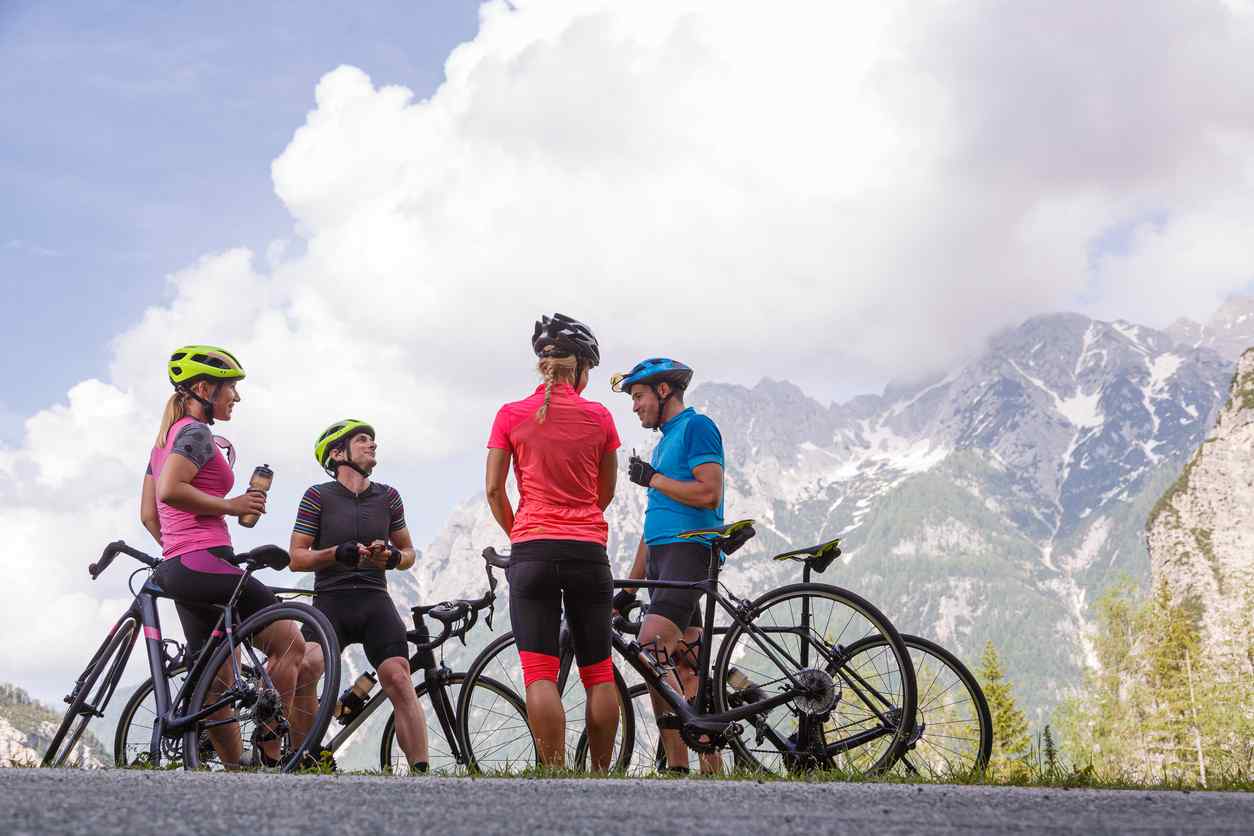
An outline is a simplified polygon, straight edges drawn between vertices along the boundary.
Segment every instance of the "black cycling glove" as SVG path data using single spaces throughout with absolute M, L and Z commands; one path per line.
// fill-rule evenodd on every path
M 651 465 L 635 455 L 633 450 L 633 455 L 629 458 L 628 475 L 630 481 L 646 488 L 650 486 L 650 482 L 657 472 Z
M 629 591 L 625 589 L 620 589 L 614 596 L 612 600 L 612 609 L 620 613 L 624 613 L 631 605 L 637 601 L 637 597 L 636 592 Z
M 387 548 L 388 548 L 389 557 L 386 564 L 386 569 L 391 570 L 396 569 L 402 558 L 402 552 L 396 547 L 389 544 Z
M 335 560 L 339 563 L 349 568 L 357 568 L 359 564 L 360 560 L 359 544 L 355 541 L 347 541 L 339 545 L 335 551 Z

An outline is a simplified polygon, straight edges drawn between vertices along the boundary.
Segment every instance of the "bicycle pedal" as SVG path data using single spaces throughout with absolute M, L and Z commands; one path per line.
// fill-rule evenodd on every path
M 675 713 L 669 713 L 658 716 L 656 722 L 659 729 L 666 730 L 681 730 L 683 727 L 683 721 Z

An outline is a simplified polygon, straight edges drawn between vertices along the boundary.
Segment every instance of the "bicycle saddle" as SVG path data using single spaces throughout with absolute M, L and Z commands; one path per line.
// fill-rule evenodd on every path
M 287 551 L 276 545 L 263 545 L 236 556 L 234 563 L 240 564 L 249 563 L 258 568 L 268 568 L 276 570 L 282 570 L 287 568 L 290 562 L 290 557 Z
M 839 547 L 840 537 L 816 545 L 779 554 L 773 557 L 773 560 L 795 560 L 809 564 L 812 571 L 823 573 L 842 552 Z
M 675 536 L 685 539 L 698 540 L 711 545 L 715 545 L 726 555 L 730 555 L 755 536 L 756 532 L 753 526 L 755 521 L 751 519 L 746 519 L 731 523 L 719 529 L 701 529 L 682 532 Z

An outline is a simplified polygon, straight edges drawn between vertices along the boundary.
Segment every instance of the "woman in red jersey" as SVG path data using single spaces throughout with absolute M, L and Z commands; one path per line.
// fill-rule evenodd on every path
M 586 325 L 560 314 L 538 320 L 531 341 L 544 382 L 527 398 L 501 407 L 492 426 L 486 470 L 486 495 L 494 516 L 512 542 L 512 561 L 508 572 L 511 621 L 523 668 L 529 723 L 544 766 L 565 765 L 565 711 L 557 688 L 560 623 L 565 611 L 583 684 L 587 692 L 587 725 L 592 766 L 601 772 L 609 768 L 619 709 L 610 657 L 612 580 L 606 548 L 608 529 L 603 512 L 614 497 L 619 439 L 611 415 L 603 405 L 581 398 L 591 369 L 599 364 L 599 344 Z M 515 512 L 505 490 L 511 460 L 521 498 Z

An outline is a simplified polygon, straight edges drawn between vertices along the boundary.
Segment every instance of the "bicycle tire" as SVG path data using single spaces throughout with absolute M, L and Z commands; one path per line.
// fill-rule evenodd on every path
M 263 609 L 248 618 L 234 630 L 235 647 L 247 650 L 241 662 L 241 668 L 250 664 L 249 655 L 269 655 L 252 646 L 251 640 L 274 623 L 282 621 L 295 621 L 301 629 L 313 632 L 323 654 L 323 671 L 319 678 L 318 704 L 305 738 L 298 746 L 290 747 L 290 733 L 284 736 L 280 745 L 281 758 L 277 768 L 283 772 L 290 772 L 302 767 L 303 755 L 313 746 L 319 745 L 330 722 L 338 697 L 340 682 L 340 651 L 334 630 L 324 614 L 308 605 L 297 602 L 283 602 Z M 201 676 L 195 684 L 188 706 L 188 716 L 196 714 L 203 707 L 216 671 L 225 663 L 232 647 L 224 638 L 217 643 Z M 190 770 L 202 768 L 199 739 L 204 721 L 190 725 L 183 738 L 184 767 Z M 240 719 L 236 708 L 242 736 L 243 725 L 249 718 Z
M 445 737 L 444 732 L 435 711 L 426 711 L 428 735 L 429 769 L 434 774 L 457 774 L 463 771 L 470 772 L 468 764 L 458 763 Z M 399 749 L 395 742 L 395 709 L 389 714 L 383 730 L 380 746 L 380 767 L 383 772 L 393 774 L 403 774 L 408 768 L 404 758 L 395 754 Z M 510 688 L 486 676 L 480 676 L 474 683 L 473 687 L 480 687 L 490 691 L 507 704 L 517 715 L 521 730 L 529 737 L 525 704 Z M 451 689 L 457 688 L 454 706 L 460 702 L 460 692 L 467 677 L 465 672 L 452 673 L 444 687 Z M 421 706 L 424 698 L 430 698 L 430 686 L 426 681 L 415 687 L 415 693 Z M 460 735 L 454 707 L 454 735 Z M 505 729 L 507 733 L 516 734 L 519 726 Z M 488 767 L 493 768 L 490 759 L 482 759 Z M 531 758 L 536 758 L 533 751 Z
M 510 689 L 525 706 L 525 691 L 513 633 L 507 632 L 496 638 L 473 660 L 466 673 L 467 681 L 486 676 Z M 614 679 L 619 698 L 620 710 L 619 724 L 611 766 L 612 771 L 627 771 L 632 756 L 634 733 L 634 713 L 621 672 L 614 666 Z M 584 726 L 582 686 L 571 687 L 578 680 L 577 676 L 568 676 L 563 692 L 563 703 L 566 710 L 566 739 L 567 763 L 571 762 Z M 468 765 L 473 770 L 479 769 L 469 726 L 471 715 L 468 699 L 474 688 L 463 685 L 457 708 L 458 733 L 464 742 Z M 531 763 L 519 765 L 524 769 L 538 765 L 538 758 Z M 501 658 L 503 653 L 510 663 Z
M 934 779 L 975 777 L 984 771 L 991 756 L 993 737 L 991 716 L 987 701 L 976 678 L 956 656 L 941 645 L 919 636 L 900 634 L 910 653 L 916 676 L 918 696 L 916 711 L 916 727 L 906 750 L 892 769 L 895 773 L 921 775 Z M 853 644 L 849 649 L 851 654 L 873 649 L 876 643 L 872 639 L 864 648 Z M 959 685 L 966 695 L 957 693 Z
M 139 718 L 141 709 L 145 710 L 155 718 L 155 707 L 149 708 L 144 705 L 154 694 L 153 678 L 149 677 L 136 690 L 128 700 L 119 719 L 114 740 L 114 765 L 119 768 L 146 767 L 150 762 L 150 747 L 140 745 L 142 741 L 150 740 L 152 725 L 144 726 Z M 181 767 L 182 735 L 175 738 L 167 738 L 163 747 L 163 763 L 176 761 Z M 187 675 L 188 667 L 183 663 L 166 672 L 173 693 L 178 693 L 179 679 Z M 146 736 L 130 741 L 132 728 L 147 732 Z
M 762 743 L 762 726 L 774 714 L 787 723 L 791 714 L 801 717 L 792 703 L 744 724 L 751 746 L 742 735 L 730 740 L 738 762 L 746 768 L 785 773 L 827 767 L 856 774 L 880 775 L 893 766 L 904 750 L 914 726 L 917 689 L 908 651 L 897 630 L 880 611 L 864 599 L 848 590 L 823 584 L 797 583 L 771 590 L 750 603 L 746 621 L 779 637 L 802 630 L 820 637 L 801 641 L 797 632 L 797 654 L 804 663 L 812 651 L 826 653 L 845 646 L 843 639 L 853 625 L 851 643 L 867 636 L 881 636 L 891 655 L 891 667 L 862 670 L 851 668 L 846 657 L 835 666 L 830 658 L 822 668 L 832 681 L 835 700 L 824 720 L 821 712 L 813 719 L 824 742 L 821 752 L 780 750 L 779 741 L 792 745 L 796 741 L 773 728 Z M 743 621 L 732 624 L 719 650 L 714 673 L 714 703 L 717 712 L 730 710 L 729 699 L 738 691 L 728 683 L 729 670 L 738 651 L 741 637 L 748 635 Z M 801 612 L 814 611 L 813 600 L 824 599 L 835 602 L 820 635 L 813 625 L 779 624 L 780 620 L 801 620 L 789 604 L 788 614 L 774 612 L 783 603 L 807 598 L 811 604 Z M 785 679 L 768 670 L 749 677 L 762 686 Z M 838 624 L 845 621 L 836 637 L 827 635 L 836 613 L 835 604 L 843 608 Z M 840 723 L 831 730 L 849 735 L 845 739 L 826 743 L 829 723 Z M 770 613 L 771 624 L 756 624 Z M 748 662 L 740 658 L 737 665 L 748 668 Z M 774 752 L 762 745 L 771 740 Z M 800 726 L 791 735 L 802 735 Z
M 103 643 L 84 673 L 85 677 L 81 680 L 41 763 L 45 767 L 62 767 L 94 717 L 102 715 L 123 673 L 139 629 L 139 622 L 129 617 L 124 619 Z M 105 678 L 89 703 L 89 694 L 103 674 Z

